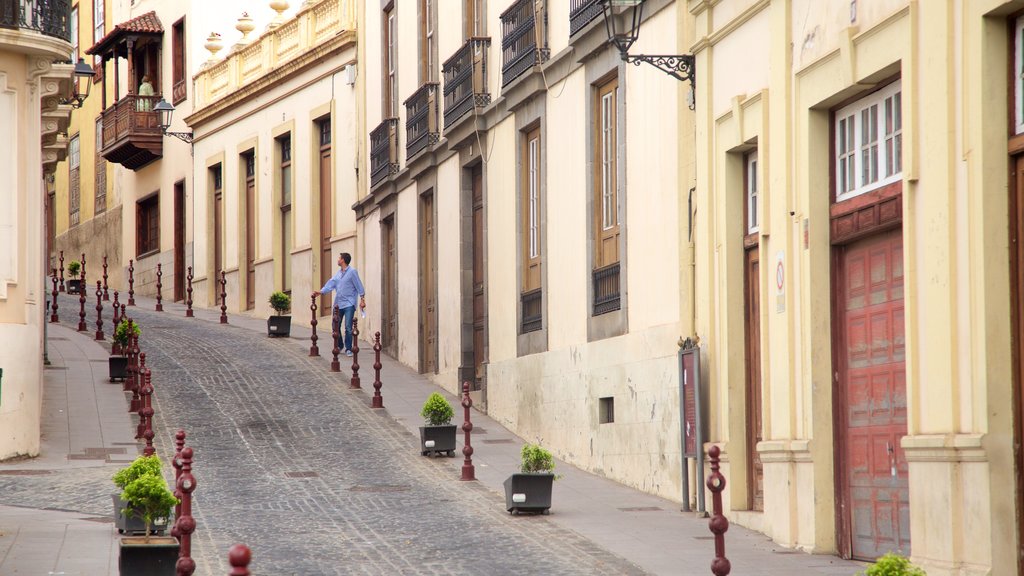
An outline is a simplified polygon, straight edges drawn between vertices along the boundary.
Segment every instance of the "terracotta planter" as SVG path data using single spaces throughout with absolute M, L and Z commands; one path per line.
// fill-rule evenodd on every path
M 120 539 L 119 570 L 121 576 L 175 576 L 176 572 L 175 566 L 179 555 L 179 544 L 176 538 L 165 536 L 151 536 L 147 542 L 145 536 L 128 536 Z
M 554 475 L 549 473 L 515 473 L 505 480 L 504 485 L 506 497 L 506 508 L 510 513 L 529 512 L 548 514 L 551 504 Z
M 431 425 L 420 427 L 420 447 L 422 455 L 446 452 L 449 457 L 454 457 L 454 453 L 456 446 L 456 441 L 457 425 L 439 425 L 435 426 Z

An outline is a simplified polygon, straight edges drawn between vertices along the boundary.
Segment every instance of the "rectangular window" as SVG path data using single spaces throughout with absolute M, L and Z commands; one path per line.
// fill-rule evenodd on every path
M 78 225 L 80 220 L 80 140 L 77 134 L 70 140 L 68 153 L 69 159 L 69 206 L 70 226 Z
M 759 229 L 759 208 L 758 167 L 757 150 L 747 154 L 746 171 L 746 179 L 747 217 L 747 234 L 757 233 Z
M 93 11 L 94 33 L 93 42 L 96 43 L 104 37 L 105 27 L 105 0 L 94 0 Z
M 384 11 L 384 19 L 385 26 L 383 42 L 384 46 L 384 64 L 385 78 L 383 110 L 383 117 L 388 118 L 397 117 L 397 94 L 395 45 L 396 23 L 393 4 Z
M 593 314 L 597 315 L 620 309 L 620 221 L 618 180 L 617 97 L 617 76 L 595 88 L 593 131 L 594 139 L 592 145 L 594 157 L 593 194 L 594 259 L 592 276 L 593 288 Z
M 484 23 L 484 0 L 465 0 L 465 39 L 476 37 L 483 37 L 485 28 Z
M 72 63 L 77 63 L 79 56 L 79 43 L 78 20 L 78 7 L 74 6 L 71 12 L 69 21 L 70 35 L 70 39 L 72 47 L 71 57 Z
M 522 235 L 520 249 L 522 261 L 521 326 L 521 333 L 542 329 L 541 251 L 541 200 L 540 195 L 541 185 L 540 128 L 536 127 L 527 131 L 524 135 L 521 158 L 522 172 L 521 178 L 520 213 Z
M 901 83 L 897 81 L 837 111 L 835 115 L 836 181 L 836 199 L 840 201 L 877 189 L 900 179 L 902 170 L 902 112 Z
M 96 123 L 96 136 L 95 157 L 94 163 L 95 169 L 95 211 L 97 214 L 106 210 L 106 197 L 107 187 L 106 172 L 107 170 L 106 161 L 100 153 L 102 146 L 103 131 L 102 118 L 97 118 Z
M 172 100 L 175 105 L 186 99 L 186 55 L 185 32 L 185 18 L 183 17 L 174 24 L 172 30 Z
M 1016 20 L 1014 38 L 1014 51 L 1013 62 L 1015 126 L 1015 134 L 1020 134 L 1024 133 L 1024 15 Z
M 434 57 L 436 36 L 435 35 L 434 0 L 421 0 L 420 5 L 420 12 L 421 20 L 420 24 L 422 33 L 420 50 L 421 54 L 420 58 L 421 68 L 420 72 L 422 83 L 432 82 L 436 81 L 436 66 Z
M 281 200 L 280 206 L 281 216 L 282 287 L 283 291 L 291 293 L 291 261 L 292 239 L 291 207 L 292 199 L 292 177 L 291 138 L 289 134 L 278 140 L 281 162 L 280 166 Z
M 137 254 L 141 256 L 151 252 L 159 251 L 159 193 L 152 195 L 145 199 L 141 200 L 137 203 Z

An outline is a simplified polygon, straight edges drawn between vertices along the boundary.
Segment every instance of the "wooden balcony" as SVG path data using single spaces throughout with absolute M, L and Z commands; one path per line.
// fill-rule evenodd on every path
M 407 134 L 407 151 L 406 156 L 408 161 L 430 145 L 436 143 L 439 139 L 438 90 L 439 83 L 431 82 L 423 85 L 409 98 L 404 102 L 407 114 L 407 122 L 406 126 Z
M 517 0 L 506 11 L 501 14 L 503 63 L 502 68 L 502 85 L 505 86 L 535 66 L 544 62 L 550 57 L 550 50 L 547 44 L 547 10 L 543 3 L 538 11 L 535 6 L 535 0 Z
M 471 110 L 490 104 L 491 97 L 487 87 L 487 56 L 490 46 L 490 38 L 471 38 L 443 64 L 444 90 L 444 121 L 446 129 L 450 128 L 457 120 Z
M 102 112 L 103 129 L 101 154 L 106 160 L 122 165 L 131 170 L 137 170 L 162 156 L 162 148 L 163 134 L 158 125 L 158 115 L 153 109 L 162 96 L 143 96 L 128 94 Z
M 372 189 L 390 176 L 397 173 L 399 168 L 398 157 L 398 118 L 390 118 L 385 120 L 370 133 L 370 154 L 371 166 L 370 183 Z

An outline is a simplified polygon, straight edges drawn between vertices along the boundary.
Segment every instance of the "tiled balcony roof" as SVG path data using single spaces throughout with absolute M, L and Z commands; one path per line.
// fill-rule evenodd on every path
M 150 11 L 137 17 L 122 23 L 115 25 L 114 28 L 93 46 L 86 51 L 87 54 L 101 54 L 107 51 L 110 46 L 116 43 L 121 36 L 128 34 L 162 34 L 164 31 L 162 24 L 154 11 Z

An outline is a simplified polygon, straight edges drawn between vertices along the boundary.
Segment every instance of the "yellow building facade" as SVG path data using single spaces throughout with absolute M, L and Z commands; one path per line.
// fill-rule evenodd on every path
M 727 454 L 727 502 L 733 521 L 761 530 L 783 545 L 867 559 L 895 550 L 909 555 L 933 576 L 1020 573 L 1021 519 L 1020 267 L 1017 159 L 1022 122 L 1020 2 L 743 0 L 714 2 L 691 0 L 687 5 L 696 22 L 697 115 L 696 330 L 703 340 L 711 401 L 710 436 Z

